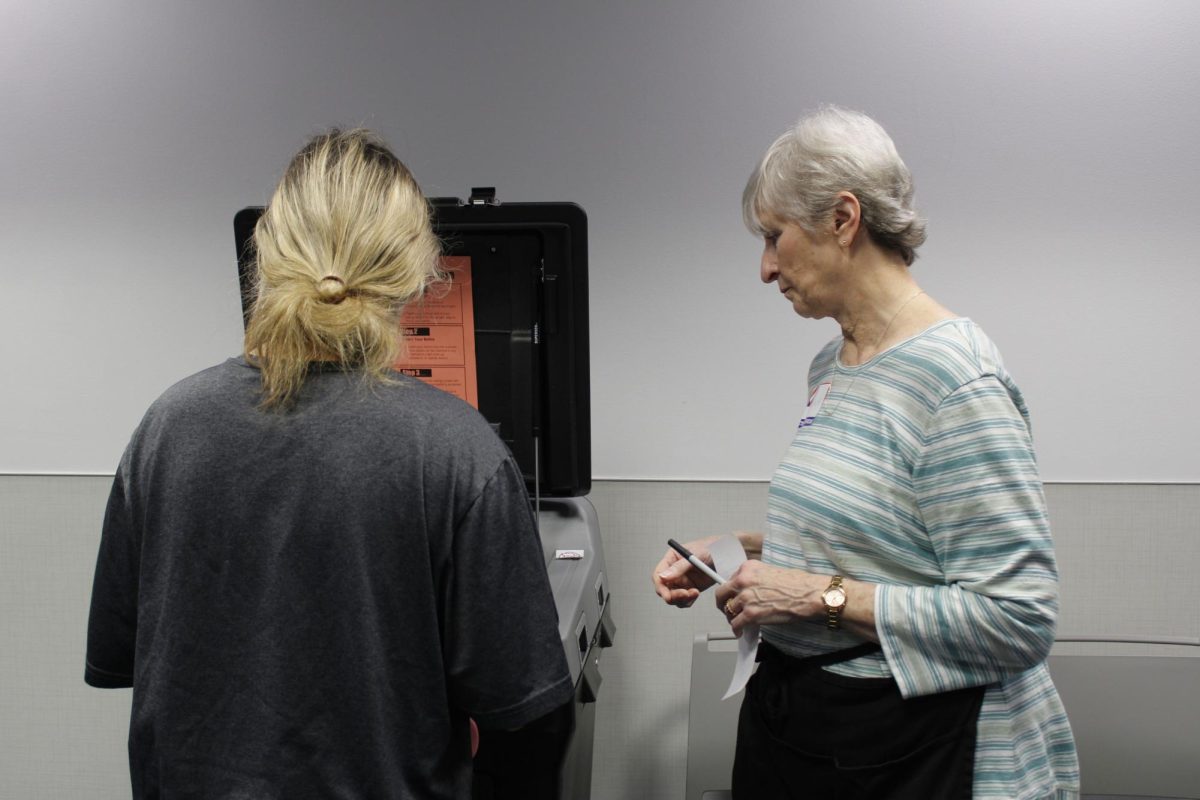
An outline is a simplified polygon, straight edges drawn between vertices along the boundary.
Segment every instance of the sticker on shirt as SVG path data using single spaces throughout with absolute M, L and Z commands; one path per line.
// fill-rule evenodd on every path
M 798 428 L 802 428 L 812 425 L 819 411 L 831 388 L 831 382 L 826 382 L 819 385 L 811 394 L 807 404 L 805 414 L 799 423 Z

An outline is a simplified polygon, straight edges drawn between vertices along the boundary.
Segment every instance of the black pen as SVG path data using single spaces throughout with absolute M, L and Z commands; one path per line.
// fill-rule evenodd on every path
M 673 539 L 668 539 L 668 545 L 693 566 L 700 570 L 719 585 L 725 582 L 717 572 L 696 556 L 685 547 Z

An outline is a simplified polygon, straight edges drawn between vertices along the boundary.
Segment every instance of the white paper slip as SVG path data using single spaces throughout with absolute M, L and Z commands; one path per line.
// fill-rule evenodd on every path
M 759 625 L 745 625 L 738 640 L 738 655 L 730 685 L 722 699 L 727 699 L 743 690 L 754 671 L 759 639 Z M 747 560 L 745 552 L 736 536 L 728 535 L 722 537 L 711 544 L 709 550 L 716 571 L 727 581 L 742 563 Z

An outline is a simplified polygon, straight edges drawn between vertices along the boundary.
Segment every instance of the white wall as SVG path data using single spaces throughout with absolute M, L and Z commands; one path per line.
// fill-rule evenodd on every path
M 110 472 L 143 407 L 169 383 L 238 350 L 240 330 L 231 220 L 238 207 L 264 201 L 289 156 L 310 134 L 336 123 L 372 125 L 388 138 L 431 194 L 463 194 L 473 185 L 496 185 L 502 200 L 575 200 L 590 214 L 594 473 L 599 478 L 766 478 L 796 419 L 807 361 L 836 327 L 801 320 L 757 278 L 758 246 L 740 226 L 741 185 L 760 152 L 801 110 L 827 101 L 867 110 L 889 128 L 918 179 L 918 199 L 932 224 L 916 273 L 932 295 L 982 323 L 999 343 L 1030 401 L 1046 479 L 1200 481 L 1192 411 L 1200 210 L 1197 161 L 1200 5 L 1189 2 L 826 3 L 680 0 L 596 3 L 518 2 L 158 2 L 0 2 L 0 335 L 9 388 L 0 393 L 0 472 Z

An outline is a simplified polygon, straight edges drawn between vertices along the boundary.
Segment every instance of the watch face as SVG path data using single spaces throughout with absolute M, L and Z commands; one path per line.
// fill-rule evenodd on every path
M 823 593 L 823 599 L 826 605 L 833 608 L 840 608 L 846 603 L 846 594 L 844 588 L 838 587 L 829 589 Z

